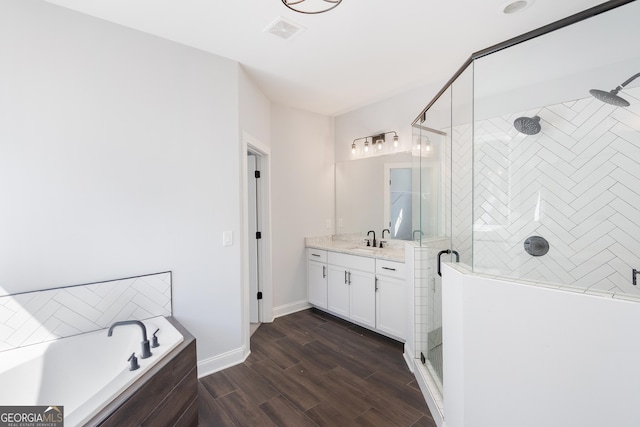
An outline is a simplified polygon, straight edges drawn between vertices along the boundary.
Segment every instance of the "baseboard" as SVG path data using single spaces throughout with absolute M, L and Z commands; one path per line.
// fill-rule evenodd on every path
M 431 388 L 431 387 L 435 388 L 435 384 L 431 386 L 428 384 L 433 382 L 425 368 L 424 365 L 416 363 L 414 374 L 433 419 L 438 427 L 445 427 L 444 420 L 444 415 L 442 409 L 442 401 L 440 396 L 436 396 Z M 440 406 L 437 402 L 438 399 L 440 402 Z
M 204 360 L 198 361 L 197 365 L 198 371 L 198 378 L 200 378 L 239 364 L 244 362 L 251 352 L 244 346 L 241 347 L 227 352 Z
M 273 313 L 274 319 L 283 316 L 290 314 L 307 309 L 311 307 L 307 300 L 301 300 L 296 302 L 279 306 L 273 308 Z
M 414 357 L 415 353 L 413 349 L 405 343 L 404 348 L 403 357 L 407 366 L 411 373 L 414 373 L 415 367 L 415 359 Z

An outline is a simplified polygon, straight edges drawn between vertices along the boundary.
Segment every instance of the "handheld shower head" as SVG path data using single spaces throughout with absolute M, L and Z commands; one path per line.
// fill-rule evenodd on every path
M 619 86 L 609 92 L 601 90 L 595 89 L 590 90 L 589 93 L 597 99 L 601 101 L 615 106 L 626 107 L 630 106 L 630 103 L 622 97 L 618 96 L 618 92 L 634 80 L 639 77 L 640 77 L 640 73 L 637 73 L 629 78 Z
M 540 132 L 541 128 L 539 115 L 532 118 L 528 117 L 521 117 L 517 118 L 514 122 L 514 126 L 517 131 L 526 135 L 534 135 Z

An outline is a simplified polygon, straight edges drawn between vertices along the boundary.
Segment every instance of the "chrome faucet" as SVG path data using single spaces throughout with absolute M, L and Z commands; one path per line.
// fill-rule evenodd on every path
M 129 325 L 137 325 L 142 328 L 142 332 L 143 340 L 141 344 L 142 346 L 142 353 L 140 357 L 143 359 L 150 357 L 152 354 L 150 350 L 150 344 L 147 338 L 147 334 L 145 325 L 141 321 L 135 320 L 130 320 L 126 321 L 122 321 L 116 322 L 109 327 L 108 336 L 110 337 L 112 336 L 113 330 L 116 326 Z
M 367 233 L 367 236 L 369 236 L 369 234 L 373 233 L 373 238 L 372 245 L 375 249 L 376 245 L 376 242 L 375 231 L 372 230 Z

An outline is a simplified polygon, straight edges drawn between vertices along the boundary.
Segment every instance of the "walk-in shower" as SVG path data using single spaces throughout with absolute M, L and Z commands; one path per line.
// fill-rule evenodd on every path
M 420 210 L 420 228 L 428 238 L 423 238 L 416 257 L 415 322 L 415 357 L 417 369 L 423 372 L 435 402 L 443 409 L 447 390 L 455 390 L 458 385 L 447 382 L 447 325 L 443 318 L 442 298 L 447 292 L 446 277 L 439 277 L 440 261 L 456 264 L 459 270 L 486 277 L 612 299 L 640 300 L 640 290 L 632 281 L 632 272 L 640 269 L 640 85 L 640 50 L 614 48 L 640 38 L 640 1 L 614 1 L 473 55 L 419 115 L 413 129 L 415 141 L 431 141 L 432 151 L 415 153 L 414 168 L 430 197 L 429 209 Z M 603 86 L 631 75 L 611 92 L 588 88 Z M 470 335 L 453 344 L 461 356 L 463 347 Z M 472 372 L 473 361 L 454 361 Z M 413 202 L 420 204 L 423 197 L 419 192 Z M 531 307 L 544 316 L 544 307 Z

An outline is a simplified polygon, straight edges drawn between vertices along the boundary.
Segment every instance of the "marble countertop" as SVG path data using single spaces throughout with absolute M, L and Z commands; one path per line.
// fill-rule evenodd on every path
M 341 236 L 322 236 L 318 237 L 309 237 L 305 239 L 306 247 L 354 255 L 405 263 L 405 241 L 386 241 L 388 246 L 380 248 L 367 247 L 363 242 L 363 237 L 351 238 L 344 238 Z

